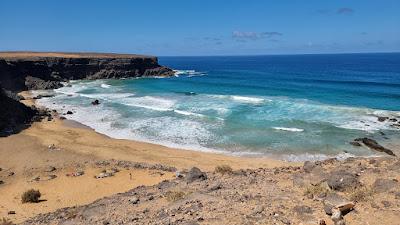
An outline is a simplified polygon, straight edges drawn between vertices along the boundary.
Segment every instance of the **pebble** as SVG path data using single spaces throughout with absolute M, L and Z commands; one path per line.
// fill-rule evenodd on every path
M 140 199 L 139 201 L 139 198 L 135 197 L 131 197 L 133 198 L 129 199 L 129 201 L 131 204 L 135 204 L 139 203 Z

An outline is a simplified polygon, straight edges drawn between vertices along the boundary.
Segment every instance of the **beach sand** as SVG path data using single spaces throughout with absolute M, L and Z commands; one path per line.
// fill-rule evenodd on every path
M 160 164 L 175 167 L 180 170 L 189 169 L 194 166 L 206 171 L 212 171 L 217 165 L 228 165 L 235 169 L 258 168 L 269 168 L 292 165 L 297 165 L 301 163 L 292 163 L 266 158 L 257 158 L 237 157 L 212 153 L 208 153 L 169 148 L 159 145 L 128 140 L 117 140 L 98 133 L 91 129 L 73 121 L 56 119 L 50 121 L 44 120 L 40 122 L 33 123 L 31 127 L 17 134 L 0 139 L 0 180 L 5 181 L 0 187 L 0 217 L 6 217 L 15 222 L 21 222 L 40 213 L 50 212 L 65 207 L 87 204 L 103 197 L 127 191 L 141 185 L 152 185 L 166 179 L 171 179 L 175 176 L 173 172 L 131 168 L 123 169 L 112 177 L 101 179 L 94 179 L 95 175 L 100 173 L 102 169 L 110 169 L 96 166 L 96 162 L 103 160 L 119 160 L 153 164 Z M 23 192 L 31 188 L 39 189 L 42 194 L 42 199 L 47 200 L 36 204 L 22 204 L 20 197 Z M 86 173 L 79 177 L 67 177 L 66 174 L 82 169 Z M 34 104 L 27 93 L 22 93 L 28 100 L 22 101 L 28 105 Z M 49 167 L 55 167 L 56 171 L 48 172 L 43 172 Z M 57 175 L 55 179 L 47 179 L 48 175 Z M 15 211 L 16 215 L 7 215 L 9 211 Z M 34 177 L 40 177 L 40 181 L 35 181 Z

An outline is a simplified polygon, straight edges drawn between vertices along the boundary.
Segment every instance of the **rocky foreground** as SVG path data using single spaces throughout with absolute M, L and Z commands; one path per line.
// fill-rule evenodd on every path
M 123 193 L 101 199 L 88 205 L 57 210 L 56 212 L 40 215 L 25 222 L 24 224 L 192 224 L 311 224 L 399 224 L 400 218 L 400 159 L 395 157 L 384 157 L 367 159 L 350 158 L 343 161 L 332 159 L 320 162 L 307 162 L 301 167 L 284 167 L 272 169 L 241 170 L 233 171 L 227 166 L 220 166 L 213 172 L 203 172 L 196 168 L 186 171 L 176 171 L 176 179 L 162 182 L 157 185 L 148 187 L 142 186 Z

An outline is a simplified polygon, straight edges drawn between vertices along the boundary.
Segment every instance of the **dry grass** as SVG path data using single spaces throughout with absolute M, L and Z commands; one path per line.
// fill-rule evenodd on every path
M 361 187 L 352 190 L 348 193 L 349 195 L 350 200 L 356 202 L 364 202 L 369 200 L 372 199 L 374 193 L 372 189 L 367 187 Z
M 13 222 L 6 218 L 2 218 L 1 222 L 0 220 L 0 225 L 15 225 Z
M 226 165 L 222 165 L 215 167 L 215 172 L 217 173 L 226 174 L 230 174 L 234 171 L 233 170 L 230 166 Z
M 41 196 L 41 194 L 39 190 L 30 189 L 22 194 L 21 199 L 22 203 L 38 203 Z
M 173 202 L 183 199 L 184 199 L 187 194 L 188 193 L 186 193 L 182 191 L 169 191 L 165 194 L 165 198 L 166 197 L 168 201 Z
M 310 196 L 312 197 L 316 196 L 325 195 L 333 191 L 325 184 L 327 183 L 320 183 L 322 184 L 314 185 L 310 185 L 305 189 L 303 194 L 306 196 Z

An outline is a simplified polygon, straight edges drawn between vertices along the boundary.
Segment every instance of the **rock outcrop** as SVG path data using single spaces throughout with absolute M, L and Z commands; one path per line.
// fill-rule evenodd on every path
M 28 107 L 14 99 L 8 96 L 4 90 L 0 87 L 0 137 L 9 135 L 10 134 L 15 133 L 19 131 L 25 127 L 31 122 L 33 117 L 37 114 L 37 111 Z
M 16 92 L 27 90 L 46 89 L 54 89 L 62 87 L 62 82 L 79 79 L 101 79 L 158 76 L 170 76 L 174 74 L 172 69 L 158 65 L 158 58 L 151 56 L 144 56 L 128 54 L 111 54 L 89 53 L 60 53 L 16 52 L 0 52 L 0 94 L 0 136 L 6 136 L 10 134 L 15 133 L 30 124 L 37 111 L 26 106 L 19 102 L 19 97 Z
M 13 91 L 17 91 L 37 89 L 54 89 L 62 86 L 61 82 L 70 80 L 83 79 L 103 79 L 157 76 L 170 76 L 175 73 L 169 68 L 159 65 L 157 57 L 126 54 L 111 54 L 89 53 L 48 53 L 26 52 L 0 52 L 0 82 L 5 89 Z

